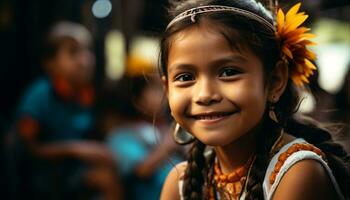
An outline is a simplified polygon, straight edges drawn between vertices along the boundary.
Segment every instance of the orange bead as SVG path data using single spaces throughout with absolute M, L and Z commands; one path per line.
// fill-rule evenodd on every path
M 219 177 L 215 175 L 214 178 L 215 181 L 218 182 L 219 182 Z
M 215 164 L 214 169 L 216 174 L 221 174 L 221 171 L 217 164 Z
M 217 162 L 214 165 L 214 178 L 216 185 L 216 187 L 220 189 L 225 190 L 230 193 L 224 194 L 231 198 L 238 199 L 239 196 L 242 190 L 242 186 L 244 185 L 246 178 L 246 174 L 248 173 L 248 169 L 250 168 L 253 161 L 254 161 L 254 157 L 251 157 L 246 163 L 245 165 L 240 167 L 232 172 L 228 174 L 223 174 Z
M 227 176 L 225 175 L 220 175 L 219 178 L 220 176 L 220 180 L 224 182 L 227 181 Z
M 293 145 L 296 150 L 300 150 L 302 148 L 302 144 L 298 144 L 298 143 L 294 145 Z
M 218 188 L 222 188 L 223 184 L 220 182 L 218 182 L 217 185 Z
M 235 189 L 236 194 L 240 194 L 242 190 L 242 184 L 239 182 L 238 182 L 234 184 L 234 189 L 235 187 L 234 191 Z
M 287 153 L 283 153 L 279 156 L 278 161 L 284 162 L 288 157 Z
M 245 169 L 247 168 L 244 167 L 240 167 L 239 170 L 238 168 L 236 172 L 239 177 L 241 177 L 245 175 L 246 171 Z
M 270 180 L 270 184 L 273 184 L 275 180 L 276 176 L 276 173 L 272 172 L 269 179 Z
M 288 150 L 286 152 L 291 155 L 291 154 L 295 152 L 296 151 L 292 148 L 288 148 Z
M 312 145 L 308 145 L 306 149 L 310 151 L 314 151 L 313 150 L 315 147 Z
M 232 173 L 228 175 L 228 181 L 232 181 L 230 182 L 236 181 L 240 178 L 239 177 L 237 173 Z
M 274 171 L 277 172 L 279 172 L 284 163 L 282 162 L 277 162 L 275 166 L 275 167 Z
M 228 183 L 225 188 L 226 188 L 226 189 L 230 194 L 234 194 L 235 190 L 233 183 Z
M 324 154 L 323 153 L 320 149 L 316 148 L 313 150 L 316 154 L 320 155 Z
M 309 150 L 310 146 L 306 144 L 301 144 L 300 150 Z M 310 150 L 311 150 L 311 149 L 310 148 Z

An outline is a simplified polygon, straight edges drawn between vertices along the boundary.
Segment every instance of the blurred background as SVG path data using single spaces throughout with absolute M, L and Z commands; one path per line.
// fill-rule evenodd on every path
M 163 93 L 157 69 L 160 36 L 168 21 L 166 14 L 167 0 L 0 0 L 0 177 L 1 199 L 141 199 L 157 199 L 164 179 L 170 168 L 183 159 L 186 148 L 176 145 L 171 138 L 172 122 L 164 99 L 155 97 L 162 97 Z M 311 14 L 308 22 L 318 37 L 314 40 L 320 45 L 313 47 L 318 56 L 316 63 L 319 69 L 313 78 L 310 87 L 312 92 L 306 92 L 300 111 L 321 121 L 340 123 L 346 126 L 335 136 L 349 150 L 350 98 L 350 2 L 346 0 L 302 0 L 302 9 Z M 288 8 L 297 1 L 280 1 L 281 8 Z

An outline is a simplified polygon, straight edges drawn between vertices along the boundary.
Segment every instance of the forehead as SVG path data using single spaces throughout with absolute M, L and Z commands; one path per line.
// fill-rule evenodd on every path
M 197 47 L 209 46 L 214 47 L 218 45 L 219 45 L 225 48 L 225 49 L 230 46 L 228 44 L 222 36 L 215 32 L 211 31 L 210 31 L 206 28 L 202 27 L 194 26 L 192 27 L 187 29 L 180 32 L 173 36 L 173 38 L 172 43 L 170 47 L 170 52 L 172 49 L 179 48 L 184 48 L 184 49 L 192 47 L 194 45 Z
M 238 27 L 232 24 L 228 25 L 223 22 L 216 20 L 205 18 L 201 18 L 199 21 L 181 30 L 173 35 L 169 40 L 177 40 L 185 37 L 186 36 L 194 34 L 201 35 L 208 37 L 213 36 L 226 40 L 225 42 L 230 45 L 234 49 L 239 51 L 245 49 L 249 49 L 247 38 L 247 33 L 242 30 Z
M 205 23 L 201 22 L 181 31 L 177 33 L 172 36 L 171 41 L 169 48 L 168 63 L 168 67 L 175 63 L 181 63 L 204 62 L 221 57 L 223 57 L 234 54 L 242 56 L 251 56 L 251 51 L 245 46 L 243 44 L 242 40 L 241 40 L 237 31 L 231 31 L 223 30 L 223 27 L 216 25 L 212 23 Z M 232 33 L 229 36 L 228 33 Z

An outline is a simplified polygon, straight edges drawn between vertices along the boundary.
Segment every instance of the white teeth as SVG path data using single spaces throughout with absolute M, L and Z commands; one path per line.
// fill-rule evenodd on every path
M 214 115 L 210 116 L 199 116 L 199 119 L 202 120 L 210 120 L 220 118 L 223 116 L 221 115 Z

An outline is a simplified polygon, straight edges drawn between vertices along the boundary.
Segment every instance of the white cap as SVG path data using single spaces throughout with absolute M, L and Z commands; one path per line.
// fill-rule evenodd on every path
M 55 40 L 59 38 L 67 37 L 71 38 L 75 40 L 81 44 L 90 45 L 92 41 L 92 37 L 91 34 L 87 28 L 80 24 L 66 21 L 62 21 L 54 25 L 51 30 L 49 34 L 49 40 Z

